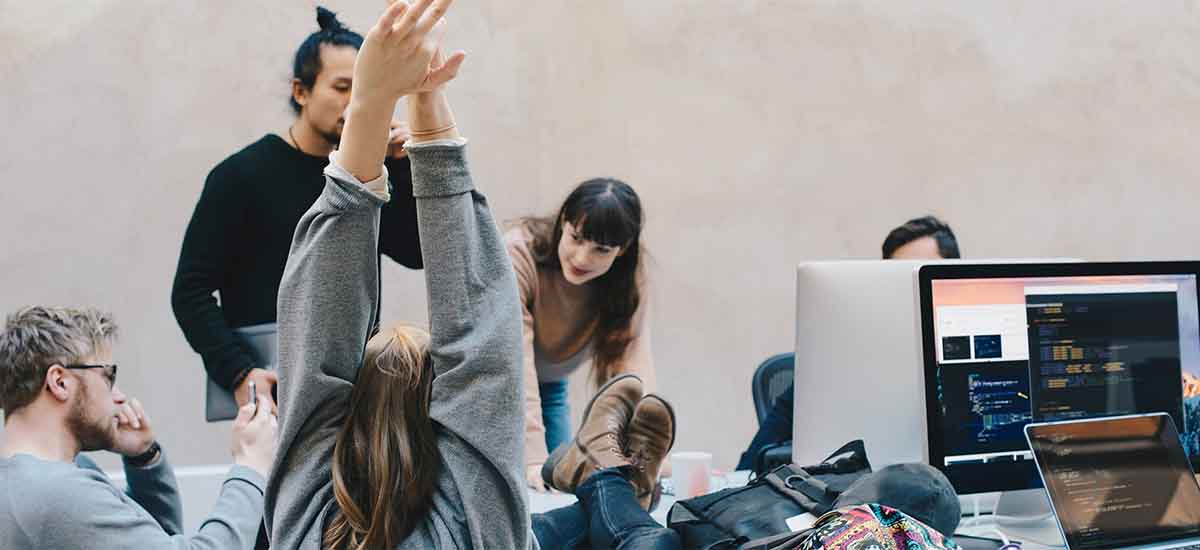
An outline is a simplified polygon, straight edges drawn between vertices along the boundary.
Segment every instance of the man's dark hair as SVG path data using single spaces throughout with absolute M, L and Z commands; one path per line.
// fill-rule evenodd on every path
M 364 40 L 363 36 L 345 27 L 337 18 L 335 13 L 323 7 L 317 7 L 317 19 L 320 29 L 307 37 L 300 45 L 295 55 L 293 67 L 293 77 L 299 81 L 306 89 L 311 89 L 322 68 L 320 54 L 322 44 L 328 44 L 334 46 L 347 46 L 360 49 Z M 299 114 L 302 106 L 291 96 L 289 101 L 295 113 Z
M 961 257 L 956 237 L 949 226 L 934 216 L 927 216 L 913 219 L 894 229 L 889 233 L 882 245 L 882 259 L 891 259 L 898 248 L 923 237 L 933 237 L 937 244 L 940 257 L 948 259 L 957 259 Z

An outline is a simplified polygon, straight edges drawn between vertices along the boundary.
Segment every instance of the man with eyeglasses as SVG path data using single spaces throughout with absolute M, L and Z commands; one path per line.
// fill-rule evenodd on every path
M 115 548 L 249 548 L 254 544 L 263 510 L 263 492 L 276 446 L 277 422 L 269 407 L 243 406 L 233 427 L 233 466 L 225 480 L 213 511 L 194 535 L 182 536 L 182 507 L 173 471 L 155 438 L 149 418 L 138 401 L 123 394 L 116 384 L 118 369 L 112 358 L 117 329 L 110 316 L 93 309 L 26 307 L 9 316 L 0 336 L 0 407 L 5 411 L 3 440 L 0 444 L 0 548 L 7 550 L 98 547 Z M 120 492 L 90 461 L 81 458 L 79 452 L 105 450 L 121 455 L 129 489 Z

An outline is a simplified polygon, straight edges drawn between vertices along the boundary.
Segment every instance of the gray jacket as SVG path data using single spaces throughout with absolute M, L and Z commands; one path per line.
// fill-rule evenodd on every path
M 11 458 L 0 458 L 0 548 L 7 550 L 64 549 L 148 549 L 153 550 L 212 549 L 253 549 L 261 521 L 264 479 L 253 470 L 234 465 L 224 482 L 213 512 L 192 536 L 182 536 L 182 508 L 172 468 L 164 455 L 156 464 L 143 468 L 124 466 L 129 492 L 122 492 L 89 460 L 79 460 L 82 467 L 69 463 L 42 460 L 26 454 L 19 454 Z
M 515 278 L 499 232 L 483 196 L 475 190 L 466 165 L 462 143 L 412 146 L 410 154 L 428 297 L 434 381 L 430 409 L 442 462 L 429 512 L 399 548 L 519 550 L 533 547 L 523 475 L 522 321 Z M 335 510 L 330 467 L 334 443 L 345 414 L 379 300 L 378 239 L 380 208 L 386 201 L 386 175 L 362 185 L 334 161 L 326 168 L 327 182 L 323 193 L 298 224 L 278 295 L 280 446 L 266 493 L 266 514 L 273 549 L 321 549 L 324 529 Z

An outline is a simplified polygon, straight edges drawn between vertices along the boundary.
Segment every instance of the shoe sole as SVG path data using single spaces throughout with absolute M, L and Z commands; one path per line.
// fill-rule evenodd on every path
M 553 483 L 553 472 L 570 447 L 578 444 L 578 433 L 586 423 L 590 415 L 591 408 L 600 396 L 618 381 L 628 378 L 633 378 L 643 382 L 636 374 L 622 374 L 611 379 L 597 390 L 585 408 L 579 428 L 576 433 L 577 435 L 567 442 L 561 445 L 551 453 L 541 469 L 541 476 L 544 483 L 548 486 L 558 489 Z M 672 419 L 674 419 L 674 414 L 672 410 Z M 636 402 L 633 407 L 636 409 Z
M 677 426 L 677 418 L 673 407 L 664 398 L 657 394 L 651 393 L 652 394 L 647 394 L 640 400 L 654 399 L 660 402 L 668 411 L 671 422 L 671 439 L 667 449 L 668 455 L 676 440 Z M 636 413 L 636 405 L 635 407 L 635 415 Z
M 651 393 L 644 396 L 640 401 L 648 399 L 653 399 L 658 401 L 667 409 L 671 422 L 671 438 L 666 452 L 668 456 L 676 440 L 677 422 L 675 412 L 672 406 L 664 398 L 659 395 Z M 658 492 L 661 488 L 660 484 L 656 482 L 650 492 L 651 497 L 651 501 L 647 511 L 651 512 L 656 509 L 659 503 L 660 499 Z M 647 495 L 643 493 L 635 495 L 639 501 Z M 664 456 L 664 459 L 668 457 Z

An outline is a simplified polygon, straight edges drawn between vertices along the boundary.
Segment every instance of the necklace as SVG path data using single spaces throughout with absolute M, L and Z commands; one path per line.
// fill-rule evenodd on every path
M 293 133 L 292 126 L 289 126 L 288 131 L 288 135 L 292 143 L 293 147 L 303 154 L 308 155 L 300 146 L 298 142 L 294 137 Z

